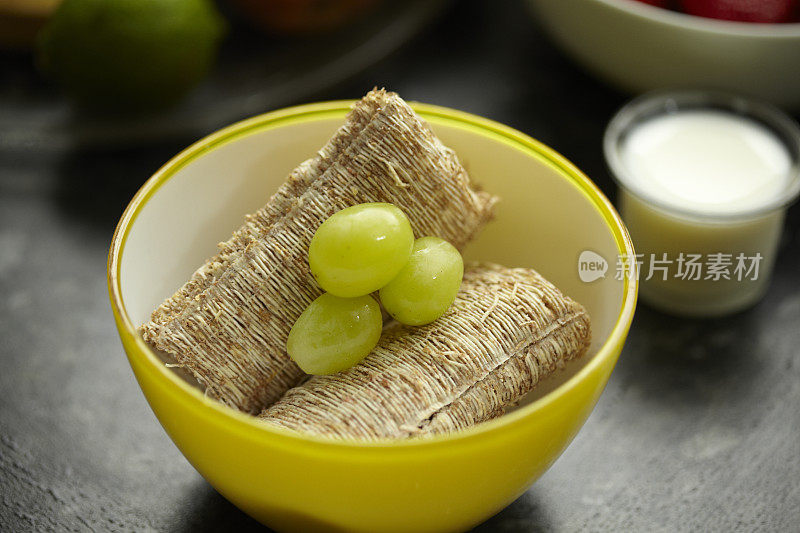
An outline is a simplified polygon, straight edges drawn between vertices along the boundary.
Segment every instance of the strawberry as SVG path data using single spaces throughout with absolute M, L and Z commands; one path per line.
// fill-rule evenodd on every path
M 790 21 L 797 4 L 797 0 L 681 0 L 683 11 L 689 14 L 704 17 L 726 20 L 762 23 L 774 23 Z

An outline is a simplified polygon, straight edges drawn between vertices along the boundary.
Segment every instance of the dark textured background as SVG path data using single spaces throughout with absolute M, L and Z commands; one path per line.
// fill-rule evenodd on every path
M 134 381 L 115 331 L 106 295 L 105 266 L 107 248 L 118 217 L 139 185 L 168 158 L 195 139 L 187 138 L 151 146 L 110 151 L 62 151 L 37 146 L 0 153 L 0 530 L 195 531 L 228 529 L 255 530 L 260 526 L 219 496 L 187 463 L 161 429 Z M 556 464 L 522 497 L 477 531 L 553 531 L 798 530 L 800 519 L 800 289 L 800 210 L 791 209 L 774 280 L 764 301 L 750 310 L 725 319 L 702 321 L 671 318 L 640 304 L 626 348 L 607 388 L 586 426 Z M 412 99 L 463 109 L 516 127 L 555 147 L 582 168 L 613 198 L 613 188 L 603 165 L 600 138 L 609 117 L 628 98 L 601 85 L 564 58 L 542 37 L 519 2 L 459 2 L 445 17 L 393 56 L 316 99 L 356 98 L 374 85 L 384 85 Z

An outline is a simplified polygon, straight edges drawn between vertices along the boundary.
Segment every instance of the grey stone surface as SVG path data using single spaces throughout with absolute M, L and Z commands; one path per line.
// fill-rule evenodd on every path
M 135 382 L 115 332 L 106 295 L 105 256 L 117 218 L 141 182 L 192 138 L 169 143 L 107 152 L 62 152 L 39 147 L 0 153 L 0 531 L 150 531 L 257 530 L 259 526 L 216 493 L 182 457 L 153 416 Z M 725 319 L 699 321 L 672 318 L 640 304 L 626 348 L 594 413 L 567 451 L 528 492 L 476 531 L 798 531 L 800 510 L 800 208 L 790 210 L 773 284 L 765 300 L 754 308 Z M 512 125 L 555 147 L 588 173 L 612 197 L 614 192 L 602 161 L 600 136 L 613 111 L 627 99 L 588 77 L 546 43 L 519 3 L 459 3 L 450 14 L 402 51 L 343 86 L 319 95 L 318 99 L 356 97 L 377 83 L 398 91 L 407 98 L 461 108 Z

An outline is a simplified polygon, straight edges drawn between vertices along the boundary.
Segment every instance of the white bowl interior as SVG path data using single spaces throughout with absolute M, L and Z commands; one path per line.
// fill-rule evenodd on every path
M 623 304 L 623 283 L 614 277 L 617 252 L 614 238 L 600 211 L 584 193 L 544 157 L 533 157 L 494 133 L 491 138 L 463 125 L 434 117 L 428 119 L 444 143 L 454 149 L 476 183 L 501 197 L 496 218 L 465 251 L 465 258 L 534 268 L 587 308 L 592 319 L 593 343 L 589 354 L 537 388 L 527 400 L 536 399 L 573 376 L 597 351 L 612 330 Z M 152 194 L 139 211 L 129 231 L 120 263 L 120 281 L 123 303 L 134 325 L 142 324 L 154 308 L 181 286 L 205 259 L 214 254 L 218 242 L 226 240 L 243 221 L 243 215 L 259 209 L 300 162 L 312 156 L 343 121 L 340 117 L 284 125 L 276 129 L 264 128 L 229 141 L 190 160 Z M 609 262 L 605 278 L 583 283 L 578 277 L 578 258 L 583 250 L 593 250 Z

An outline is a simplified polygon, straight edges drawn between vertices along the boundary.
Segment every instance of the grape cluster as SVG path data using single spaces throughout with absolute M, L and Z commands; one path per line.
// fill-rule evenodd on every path
M 309 251 L 309 264 L 313 275 L 321 287 L 327 292 L 312 302 L 295 323 L 290 332 L 287 343 L 287 352 L 304 372 L 311 374 L 332 374 L 355 365 L 371 352 L 380 338 L 382 327 L 380 306 L 371 293 L 378 291 L 385 310 L 399 322 L 415 326 L 428 324 L 444 314 L 454 300 L 463 276 L 463 261 L 457 249 L 441 238 L 430 236 L 414 240 L 412 228 L 405 214 L 394 205 L 386 203 L 365 203 L 341 210 L 330 217 L 319 227 L 311 241 Z

